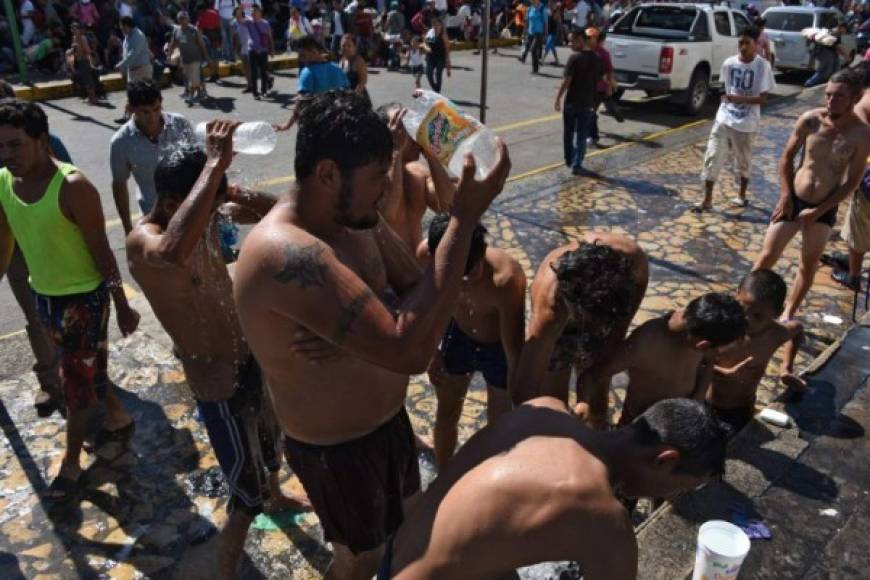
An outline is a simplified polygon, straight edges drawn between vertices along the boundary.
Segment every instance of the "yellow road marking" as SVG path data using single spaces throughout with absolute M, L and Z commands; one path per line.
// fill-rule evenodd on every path
M 526 120 L 525 120 L 490 129 L 494 132 L 501 133 L 533 125 L 540 124 L 561 119 L 563 115 L 559 114 L 550 115 Z
M 25 329 L 21 329 L 16 331 L 0 336 L 0 341 L 1 341 L 20 335 L 25 333 Z

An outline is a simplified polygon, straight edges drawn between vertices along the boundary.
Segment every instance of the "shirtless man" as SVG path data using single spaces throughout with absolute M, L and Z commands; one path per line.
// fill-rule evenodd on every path
M 383 218 L 414 253 L 423 239 L 422 222 L 427 207 L 435 212 L 441 213 L 449 211 L 456 189 L 455 183 L 437 158 L 426 152 L 408 135 L 401 121 L 406 111 L 397 103 L 389 103 L 378 108 L 378 112 L 385 122 L 396 128 L 393 132 L 394 148 L 393 165 L 391 169 L 391 184 L 381 203 L 380 210 Z M 426 160 L 425 164 L 420 161 L 421 152 Z
M 516 365 L 524 339 L 526 277 L 519 263 L 504 251 L 487 246 L 485 241 L 486 229 L 478 224 L 473 236 L 457 307 L 428 370 L 428 376 L 435 389 L 438 402 L 434 432 L 434 452 L 439 471 L 443 469 L 454 452 L 457 441 L 457 427 L 470 381 L 474 372 L 481 371 L 487 384 L 487 419 L 490 423 L 508 411 L 511 405 L 507 392 L 510 377 Z M 449 216 L 440 213 L 430 222 L 428 241 L 421 243 L 418 253 L 419 262 L 429 264 L 449 224 Z
M 645 254 L 635 242 L 624 236 L 598 232 L 588 232 L 582 243 L 574 242 L 552 251 L 539 267 L 531 288 L 532 314 L 518 367 L 510 388 L 513 403 L 517 404 L 539 395 L 551 395 L 567 403 L 569 383 L 572 369 L 576 370 L 578 400 L 589 404 L 588 419 L 592 426 L 604 427 L 607 422 L 609 376 L 605 377 L 598 372 L 608 361 L 624 338 L 628 328 L 644 296 L 648 281 L 648 262 Z
M 736 298 L 745 311 L 747 324 L 745 336 L 718 350 L 714 360 L 714 372 L 711 386 L 707 398 L 720 420 L 731 425 L 736 435 L 752 418 L 755 411 L 756 391 L 771 358 L 783 344 L 790 342 L 793 346 L 786 351 L 781 378 L 784 384 L 801 389 L 806 386 L 804 380 L 793 374 L 792 368 L 799 343 L 802 339 L 802 324 L 796 321 L 776 322 L 783 309 L 787 291 L 786 285 L 779 275 L 769 270 L 756 270 L 747 275 L 741 282 Z
M 264 372 L 279 422 L 285 432 L 288 461 L 307 492 L 336 556 L 325 577 L 368 580 L 375 573 L 386 538 L 400 525 L 406 511 L 402 501 L 419 492 L 420 480 L 412 430 L 404 405 L 410 374 L 424 372 L 455 308 L 475 226 L 504 183 L 511 167 L 506 147 L 500 142 L 498 163 L 484 181 L 474 181 L 474 161 L 468 157 L 452 208 L 450 222 L 430 268 L 421 273 L 413 254 L 388 226 L 379 227 L 378 204 L 388 188 L 393 146 L 389 128 L 359 94 L 329 93 L 316 97 L 301 113 L 295 158 L 296 184 L 249 234 L 242 247 L 236 271 L 235 296 L 243 330 Z M 346 355 L 321 366 L 289 348 L 298 334 L 309 331 L 341 348 Z M 390 289 L 400 298 L 384 304 Z
M 767 231 L 762 252 L 752 269 L 772 269 L 790 240 L 801 230 L 803 239 L 799 269 L 782 317 L 785 321 L 792 319 L 812 285 L 821 257 L 836 220 L 837 206 L 857 188 L 863 176 L 867 156 L 870 151 L 870 127 L 858 118 L 853 109 L 861 98 L 863 91 L 863 79 L 861 74 L 850 69 L 843 69 L 833 75 L 826 85 L 826 107 L 809 111 L 800 117 L 787 143 L 779 164 L 781 195 L 771 217 L 771 224 Z M 803 148 L 803 158 L 798 171 L 794 172 L 794 158 Z
M 243 336 L 233 302 L 232 283 L 221 252 L 218 236 L 218 211 L 241 223 L 255 223 L 274 205 L 274 197 L 227 187 L 225 173 L 232 160 L 232 136 L 239 122 L 213 121 L 207 125 L 206 154 L 192 146 L 161 159 L 155 172 L 157 200 L 151 212 L 140 220 L 126 239 L 130 270 L 168 334 L 173 339 L 220 465 L 230 488 L 229 518 L 216 543 L 220 579 L 235 578 L 248 529 L 254 517 L 262 511 L 264 500 L 270 496 L 290 509 L 310 508 L 307 502 L 283 497 L 278 478 L 279 457 L 274 438 L 266 423 L 261 426 L 262 376 Z M 269 466 L 268 486 L 264 476 L 265 465 Z
M 422 497 L 418 507 L 391 540 L 377 580 L 487 580 L 510 577 L 516 568 L 546 561 L 579 560 L 585 580 L 636 579 L 638 550 L 632 522 L 620 499 L 650 496 L 663 497 L 694 489 L 724 471 L 726 436 L 709 410 L 696 401 L 677 399 L 658 402 L 628 427 L 608 433 L 592 431 L 570 415 L 562 402 L 546 396 L 528 402 L 474 435 Z
M 733 297 L 719 293 L 709 293 L 692 300 L 685 308 L 648 321 L 636 328 L 602 369 L 603 375 L 608 377 L 623 371 L 629 372 L 629 380 L 619 425 L 627 425 L 658 401 L 679 397 L 704 401 L 712 379 L 713 370 L 712 359 L 717 349 L 742 337 L 746 331 L 746 318 L 742 307 Z

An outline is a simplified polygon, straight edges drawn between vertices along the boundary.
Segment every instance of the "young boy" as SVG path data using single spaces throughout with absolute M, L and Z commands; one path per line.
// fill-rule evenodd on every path
M 719 419 L 733 427 L 735 433 L 741 430 L 753 417 L 757 388 L 773 355 L 785 343 L 791 341 L 791 348 L 787 349 L 781 378 L 786 385 L 800 388 L 804 381 L 792 373 L 793 362 L 802 337 L 802 324 L 796 321 L 777 322 L 783 310 L 787 289 L 782 277 L 770 270 L 755 270 L 741 281 L 736 298 L 745 311 L 747 323 L 746 336 L 719 350 L 714 360 L 714 374 L 708 399 Z
M 519 263 L 502 250 L 488 247 L 485 241 L 486 229 L 479 223 L 474 233 L 458 302 L 438 349 L 428 369 L 429 378 L 435 388 L 438 402 L 434 432 L 434 449 L 439 472 L 445 468 L 455 449 L 457 441 L 457 427 L 470 381 L 475 372 L 481 372 L 487 384 L 487 418 L 490 423 L 511 409 L 507 390 L 509 377 L 516 366 L 523 343 L 526 277 Z M 428 240 L 421 243 L 417 251 L 418 261 L 430 263 L 447 228 L 449 218 L 448 214 L 439 214 L 430 222 Z
M 601 376 L 610 376 L 627 370 L 630 377 L 619 426 L 627 425 L 659 400 L 680 397 L 704 400 L 712 378 L 712 360 L 715 349 L 728 344 L 743 336 L 746 330 L 746 317 L 740 304 L 731 296 L 720 293 L 709 293 L 693 300 L 685 308 L 648 321 L 636 328 L 622 345 L 604 370 Z
M 424 70 L 424 52 L 422 48 L 422 41 L 420 35 L 415 35 L 411 40 L 409 48 L 407 52 L 407 64 L 412 75 L 413 75 L 416 89 L 421 89 L 421 80 Z
M 755 134 L 759 129 L 761 114 L 761 105 L 766 102 L 767 94 L 776 87 L 770 63 L 764 58 L 756 54 L 757 43 L 760 32 L 755 26 L 749 26 L 744 29 L 738 40 L 739 54 L 728 58 L 723 63 L 720 76 L 725 90 L 709 139 L 703 165 L 702 178 L 705 182 L 705 195 L 703 201 L 692 209 L 698 213 L 712 209 L 712 194 L 716 179 L 730 150 L 735 159 L 740 176 L 740 185 L 738 197 L 732 199 L 732 204 L 738 207 L 747 206 L 746 192 L 751 171 L 752 143 Z

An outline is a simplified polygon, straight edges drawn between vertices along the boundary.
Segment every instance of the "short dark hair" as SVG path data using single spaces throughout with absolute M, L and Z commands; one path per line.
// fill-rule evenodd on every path
M 844 84 L 849 87 L 851 92 L 860 94 L 863 90 L 865 86 L 864 81 L 864 73 L 852 68 L 842 68 L 836 72 L 830 77 L 829 82 L 833 83 Z
M 605 28 L 601 28 L 599 31 L 598 40 L 599 44 L 604 42 L 605 41 L 607 36 L 607 32 Z
M 856 71 L 863 75 L 863 84 L 865 91 L 870 85 L 870 62 L 865 60 L 855 66 Z
M 296 41 L 294 45 L 297 51 L 306 50 L 318 52 L 325 52 L 325 48 L 312 36 L 308 35 L 302 37 Z
M 300 180 L 311 176 L 318 161 L 325 159 L 332 159 L 345 176 L 350 175 L 355 169 L 376 161 L 389 161 L 392 155 L 393 140 L 387 125 L 371 107 L 366 97 L 352 91 L 330 91 L 315 96 L 305 107 L 300 116 L 296 142 L 295 173 Z
M 596 241 L 592 243 L 581 243 L 577 249 L 565 253 L 551 266 L 557 277 L 560 287 L 559 292 L 569 302 L 579 306 L 591 314 L 602 317 L 625 317 L 630 313 L 635 297 L 636 285 L 632 276 L 630 260 L 624 255 L 609 246 Z M 566 287 L 570 282 L 572 286 L 570 293 Z
M 135 27 L 134 21 L 132 17 L 128 16 L 125 16 L 120 19 L 120 24 L 121 26 L 125 26 L 131 28 Z
M 787 293 L 787 288 L 786 284 L 781 276 L 769 269 L 760 269 L 749 273 L 741 280 L 738 290 L 747 292 L 757 299 L 769 305 L 778 312 L 782 312 Z
M 145 80 L 139 80 L 129 83 L 126 90 L 128 103 L 131 107 L 146 106 L 151 105 L 162 100 L 161 90 L 153 80 L 147 79 Z
M 172 200 L 180 203 L 184 200 L 193 188 L 206 164 L 207 156 L 202 149 L 192 144 L 188 143 L 181 145 L 176 149 L 160 158 L 154 173 L 154 182 L 158 200 Z M 227 177 L 223 176 L 217 194 L 218 199 L 225 197 L 227 192 Z
M 6 125 L 21 129 L 32 139 L 37 139 L 49 133 L 48 119 L 42 108 L 37 103 L 11 98 L 0 100 L 0 126 Z
M 747 324 L 744 311 L 739 303 L 733 296 L 722 293 L 708 293 L 691 301 L 685 310 L 685 319 L 689 334 L 694 337 L 709 341 L 714 347 L 722 346 L 732 342 L 745 334 Z
M 473 231 L 469 254 L 465 269 L 464 274 L 469 274 L 477 265 L 484 256 L 486 251 L 487 246 L 485 238 L 487 234 L 487 229 L 482 224 L 478 223 Z M 434 254 L 447 228 L 450 218 L 449 214 L 437 214 L 431 221 L 429 225 L 427 245 L 431 254 Z
M 754 25 L 750 25 L 745 27 L 740 33 L 740 37 L 746 37 L 750 38 L 754 41 L 758 41 L 760 34 L 760 29 Z
M 718 476 L 724 473 L 728 432 L 715 417 L 710 408 L 698 401 L 682 398 L 661 400 L 650 407 L 632 423 L 631 427 L 635 433 L 635 439 L 639 444 L 647 446 L 667 446 L 676 449 L 680 456 L 675 468 L 677 472 L 698 476 Z

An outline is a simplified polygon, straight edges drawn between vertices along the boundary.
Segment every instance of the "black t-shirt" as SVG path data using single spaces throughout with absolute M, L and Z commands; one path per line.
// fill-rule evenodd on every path
M 571 54 L 564 69 L 564 78 L 572 78 L 568 88 L 565 104 L 581 108 L 592 108 L 595 100 L 596 85 L 602 74 L 602 64 L 597 54 L 591 51 L 585 50 Z

